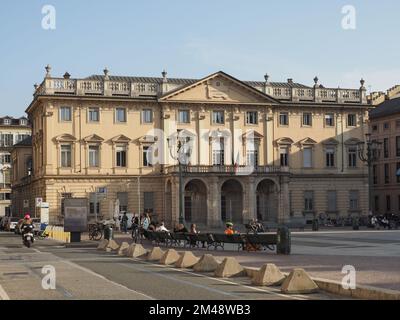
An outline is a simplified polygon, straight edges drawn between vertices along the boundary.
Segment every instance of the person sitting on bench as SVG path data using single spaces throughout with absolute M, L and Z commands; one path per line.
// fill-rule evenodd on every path
M 233 228 L 233 223 L 229 222 L 226 223 L 226 228 L 224 233 L 227 235 L 232 235 L 237 233 Z

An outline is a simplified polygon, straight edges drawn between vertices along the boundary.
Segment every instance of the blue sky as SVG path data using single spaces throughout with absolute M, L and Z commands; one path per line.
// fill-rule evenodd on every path
M 83 77 L 93 74 L 101 74 L 106 65 L 112 75 L 158 76 L 165 67 L 170 77 L 199 78 L 216 71 L 221 70 L 243 80 L 263 80 L 263 76 L 267 71 L 271 81 L 285 81 L 288 77 L 305 84 L 313 84 L 312 80 L 316 74 L 324 86 L 358 88 L 360 77 L 366 78 L 366 86 L 374 91 L 384 90 L 399 82 L 400 67 L 399 63 L 400 43 L 398 39 L 400 2 L 396 0 L 367 1 L 363 0 L 331 1 L 314 0 L 292 1 L 250 0 L 246 1 L 224 0 L 153 0 L 149 1 L 123 0 L 106 1 L 98 0 L 13 0 L 2 0 L 0 6 L 0 91 L 1 115 L 21 116 L 32 99 L 33 84 L 43 81 L 45 64 L 52 64 L 52 76 L 61 76 L 67 71 L 74 77 Z M 340 26 L 343 16 L 341 12 L 343 5 L 353 5 L 356 10 L 356 30 L 345 30 Z M 45 4 L 53 5 L 56 10 L 56 30 L 44 30 L 41 26 L 43 15 L 41 11 Z

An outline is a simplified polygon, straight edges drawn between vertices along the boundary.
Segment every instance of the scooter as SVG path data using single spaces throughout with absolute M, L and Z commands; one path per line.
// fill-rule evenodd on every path
M 33 231 L 34 227 L 33 225 L 24 225 L 22 228 L 22 232 L 23 244 L 28 248 L 30 248 L 34 241 L 34 235 Z

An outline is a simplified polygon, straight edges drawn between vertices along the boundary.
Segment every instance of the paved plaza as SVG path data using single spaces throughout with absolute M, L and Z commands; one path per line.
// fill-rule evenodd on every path
M 1 298 L 20 299 L 176 299 L 236 299 L 240 300 L 253 299 L 340 299 L 340 297 L 324 293 L 305 295 L 283 295 L 278 288 L 268 287 L 251 287 L 248 278 L 216 279 L 210 274 L 196 274 L 188 270 L 183 270 L 151 263 L 138 259 L 131 259 L 97 251 L 94 242 L 85 241 L 79 246 L 66 247 L 61 243 L 51 240 L 37 241 L 32 249 L 22 248 L 20 237 L 7 233 L 0 233 L 0 294 Z M 323 231 L 319 232 L 292 232 L 292 255 L 278 255 L 274 252 L 239 252 L 229 245 L 225 251 L 209 251 L 220 260 L 227 256 L 235 256 L 242 265 L 258 267 L 266 263 L 274 263 L 284 271 L 288 272 L 295 267 L 303 267 L 311 276 L 339 280 L 344 276 L 341 272 L 343 265 L 353 265 L 357 272 L 357 284 L 400 290 L 400 231 Z M 41 270 L 44 265 L 53 265 L 57 272 L 57 290 L 41 290 Z M 129 240 L 126 235 L 117 234 L 115 239 L 119 242 Z M 205 249 L 192 250 L 199 257 L 207 251 Z M 22 281 L 28 290 L 20 291 Z M 150 243 L 144 242 L 144 247 L 150 247 Z M 29 292 L 36 292 L 34 297 Z M 177 251 L 187 250 L 182 248 Z

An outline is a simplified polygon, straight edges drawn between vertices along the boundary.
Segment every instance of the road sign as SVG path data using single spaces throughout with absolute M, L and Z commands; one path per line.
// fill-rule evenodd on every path
M 35 203 L 36 201 L 36 207 L 39 208 L 41 207 L 43 200 L 43 198 L 36 198 Z
M 29 200 L 24 200 L 23 203 L 23 208 L 29 208 Z

